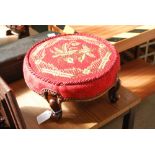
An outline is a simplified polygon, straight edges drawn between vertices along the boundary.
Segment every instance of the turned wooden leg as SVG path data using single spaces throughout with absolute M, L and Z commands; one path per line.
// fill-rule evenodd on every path
M 52 116 L 50 117 L 53 117 L 57 119 L 58 120 L 62 118 L 62 110 L 61 105 L 62 99 L 57 95 L 52 95 L 49 93 L 48 93 L 44 95 L 46 96 L 45 97 L 49 104 L 52 110 Z
M 108 91 L 108 96 L 111 103 L 116 103 L 118 101 L 119 97 L 118 93 L 117 93 L 120 87 L 120 79 L 118 78 L 115 85 Z

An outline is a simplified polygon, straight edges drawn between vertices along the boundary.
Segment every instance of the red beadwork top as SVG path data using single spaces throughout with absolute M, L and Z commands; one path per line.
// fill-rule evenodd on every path
M 73 34 L 71 35 L 59 35 L 54 37 L 48 38 L 34 45 L 28 52 L 25 58 L 24 63 L 24 74 L 25 80 L 28 86 L 33 90 L 40 94 L 41 94 L 46 90 L 60 94 L 63 98 L 88 99 L 94 97 L 102 93 L 113 85 L 116 79 L 116 76 L 120 66 L 118 54 L 113 46 L 109 44 L 106 40 L 99 38 L 95 36 L 83 34 Z

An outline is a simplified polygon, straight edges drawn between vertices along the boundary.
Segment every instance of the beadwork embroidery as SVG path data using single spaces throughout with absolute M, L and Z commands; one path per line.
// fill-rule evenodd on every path
M 34 62 L 38 70 L 43 73 L 50 74 L 54 76 L 64 77 L 69 78 L 79 78 L 77 77 L 88 75 L 95 72 L 100 72 L 101 69 L 103 69 L 110 58 L 111 52 L 103 43 L 94 38 L 86 37 L 88 36 L 62 36 L 64 37 L 60 37 L 48 40 L 35 48 L 33 53 L 31 56 L 31 58 Z M 65 62 L 67 64 L 71 66 L 66 68 L 60 69 L 62 68 L 58 67 L 56 63 L 48 62 L 45 61 L 48 53 L 48 58 L 51 55 L 51 59 L 61 63 L 61 62 Z M 78 63 L 82 65 L 85 61 L 88 65 L 84 68 L 77 65 L 76 66 L 74 65 Z M 87 62 L 88 58 L 92 61 Z M 47 47 L 50 50 L 46 51 Z M 49 53 L 46 52 L 50 52 L 50 55 Z

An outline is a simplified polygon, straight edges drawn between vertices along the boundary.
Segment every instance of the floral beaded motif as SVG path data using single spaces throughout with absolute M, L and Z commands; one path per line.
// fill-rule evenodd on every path
M 97 40 L 96 38 L 92 38 L 85 36 L 64 36 L 52 39 L 51 39 L 37 46 L 31 56 L 31 58 L 34 62 L 38 70 L 43 73 L 50 74 L 54 76 L 56 76 L 68 78 L 76 78 L 94 73 L 95 72 L 99 72 L 103 70 L 110 58 L 111 52 L 102 42 Z M 61 63 L 62 63 L 69 67 L 63 68 L 61 68 Z M 47 59 L 53 61 L 46 61 Z

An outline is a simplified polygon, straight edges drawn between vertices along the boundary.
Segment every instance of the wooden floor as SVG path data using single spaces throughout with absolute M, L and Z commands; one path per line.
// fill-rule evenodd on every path
M 127 88 L 139 96 L 143 99 L 148 96 L 153 94 L 154 92 L 155 94 L 155 65 L 153 65 L 146 63 L 142 60 L 134 60 L 136 61 L 129 62 L 126 64 L 122 66 L 121 70 L 119 75 L 120 75 L 121 82 L 123 86 Z

